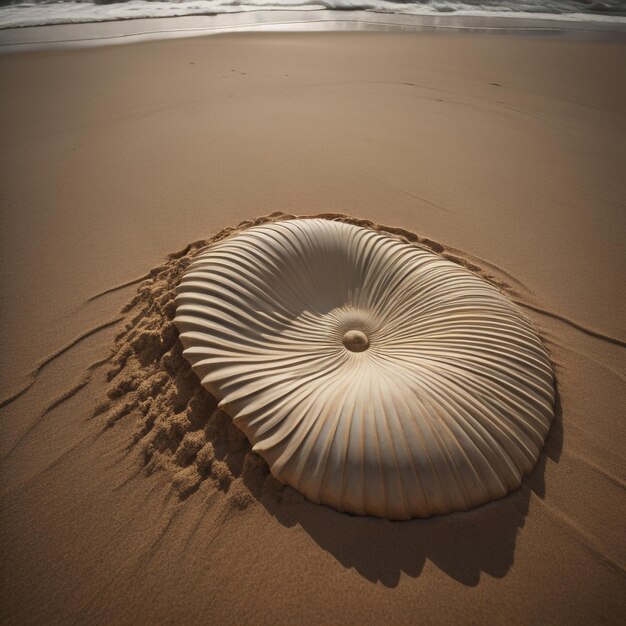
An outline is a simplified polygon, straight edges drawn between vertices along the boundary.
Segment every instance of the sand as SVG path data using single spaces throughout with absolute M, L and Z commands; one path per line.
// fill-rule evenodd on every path
M 2 616 L 8 623 L 90 622 L 229 623 L 394 622 L 465 623 L 618 623 L 624 611 L 624 278 L 624 119 L 626 95 L 621 74 L 626 55 L 624 44 L 490 35 L 300 34 L 230 35 L 79 50 L 1 55 L 3 142 L 0 167 L 2 322 L 1 494 Z M 112 347 L 135 316 L 125 305 L 157 283 L 168 254 L 241 222 L 276 211 L 298 214 L 336 211 L 415 232 L 509 286 L 545 339 L 556 369 L 561 404 L 538 466 L 513 495 L 466 513 L 398 523 L 341 515 L 273 482 L 228 421 L 216 415 L 206 436 L 215 449 L 203 468 L 206 475 L 188 494 L 177 473 L 193 465 L 194 441 L 172 448 L 180 406 L 195 396 L 141 391 L 155 400 L 170 431 L 158 440 L 164 463 L 152 462 L 137 443 L 138 421 L 130 409 L 111 421 L 110 411 L 129 390 L 111 398 Z M 135 323 L 151 323 L 144 310 Z

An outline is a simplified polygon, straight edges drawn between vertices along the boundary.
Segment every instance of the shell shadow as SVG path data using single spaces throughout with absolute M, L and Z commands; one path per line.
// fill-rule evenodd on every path
M 285 489 L 280 499 L 266 497 L 262 494 L 254 493 L 254 485 L 249 486 L 253 494 L 280 523 L 288 528 L 298 525 L 323 549 L 328 552 L 347 569 L 353 569 L 364 578 L 374 583 L 379 582 L 388 587 L 397 586 L 403 573 L 412 577 L 419 577 L 427 559 L 453 579 L 467 586 L 477 586 L 482 572 L 497 578 L 504 577 L 514 562 L 515 548 L 518 531 L 524 526 L 532 493 L 542 499 L 545 495 L 544 473 L 548 459 L 558 464 L 563 444 L 563 428 L 561 404 L 557 388 L 554 420 L 543 451 L 535 468 L 524 480 L 520 488 L 506 497 L 466 512 L 415 520 L 394 522 L 377 518 L 348 515 L 308 501 L 290 488 Z

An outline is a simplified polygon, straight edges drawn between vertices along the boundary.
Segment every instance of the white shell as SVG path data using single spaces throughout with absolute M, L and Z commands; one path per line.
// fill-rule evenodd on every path
M 255 226 L 206 249 L 191 263 L 178 289 L 176 319 L 185 355 L 202 382 L 265 459 L 275 477 L 312 500 L 351 513 L 401 519 L 465 510 L 515 490 L 536 462 L 550 426 L 554 404 L 553 371 L 542 342 L 520 310 L 493 286 L 460 266 L 428 250 L 363 227 L 321 219 L 300 219 Z

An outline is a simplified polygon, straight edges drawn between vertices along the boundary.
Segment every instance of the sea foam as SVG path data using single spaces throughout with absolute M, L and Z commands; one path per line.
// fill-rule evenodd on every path
M 130 19 L 200 15 L 214 15 L 255 11 L 321 10 L 366 11 L 378 13 L 418 16 L 460 16 L 556 19 L 570 21 L 626 23 L 626 8 L 622 0 L 607 0 L 591 3 L 580 0 L 527 0 L 519 2 L 512 0 L 467 0 L 463 2 L 451 0 L 417 0 L 401 2 L 381 0 L 275 0 L 268 2 L 264 0 L 187 0 L 166 2 L 161 0 L 128 0 L 124 2 L 110 2 L 106 0 L 86 1 L 19 0 L 0 3 L 0 28 L 124 20 Z

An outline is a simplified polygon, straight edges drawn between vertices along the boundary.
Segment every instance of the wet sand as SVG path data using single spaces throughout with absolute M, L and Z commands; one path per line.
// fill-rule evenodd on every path
M 284 623 L 336 622 L 529 623 L 617 623 L 624 611 L 624 280 L 624 121 L 626 94 L 622 77 L 626 48 L 619 43 L 465 34 L 300 33 L 296 34 L 238 34 L 87 49 L 1 55 L 3 150 L 0 156 L 2 325 L 1 464 L 2 616 L 10 623 L 91 622 Z M 521 489 L 505 499 L 463 514 L 397 523 L 343 515 L 311 503 L 272 481 L 228 422 L 219 418 L 209 436 L 216 453 L 202 480 L 188 494 L 179 472 L 188 467 L 174 426 L 161 436 L 162 455 L 173 463 L 150 464 L 132 410 L 123 411 L 124 392 L 111 396 L 114 338 L 141 308 L 119 313 L 141 284 L 148 301 L 167 255 L 230 226 L 277 211 L 295 214 L 339 212 L 418 233 L 505 283 L 544 336 L 556 367 L 561 402 L 541 461 Z M 160 408 L 174 413 L 197 392 L 179 384 Z

